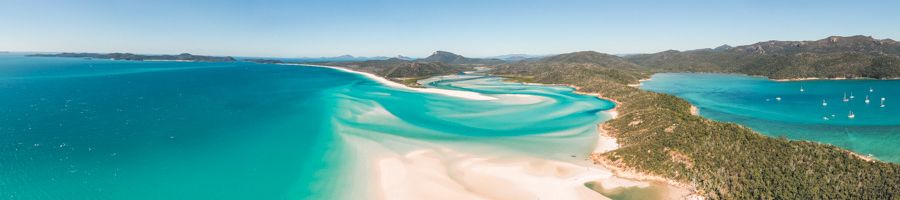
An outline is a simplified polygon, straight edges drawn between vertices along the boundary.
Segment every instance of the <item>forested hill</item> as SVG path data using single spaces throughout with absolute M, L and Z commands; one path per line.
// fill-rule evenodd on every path
M 583 51 L 547 57 L 536 61 L 525 61 L 495 65 L 494 70 L 524 81 L 531 79 L 548 80 L 560 80 L 568 78 L 591 77 L 601 77 L 605 80 L 621 82 L 630 82 L 635 83 L 642 77 L 650 75 L 647 71 L 641 69 L 642 67 L 637 65 L 617 56 L 590 51 Z M 578 72 L 580 73 L 572 73 L 560 74 L 559 71 Z M 574 77 L 559 77 L 561 76 L 576 76 Z
M 439 62 L 431 62 L 411 61 L 394 58 L 384 60 L 373 60 L 358 62 L 348 62 L 320 63 L 325 65 L 340 66 L 354 70 L 373 73 L 377 75 L 389 78 L 403 78 L 426 77 L 459 73 L 465 71 L 475 70 L 472 67 L 460 65 L 452 65 Z
M 442 51 L 437 51 L 428 57 L 421 59 L 416 60 L 422 62 L 440 62 L 446 64 L 453 64 L 460 65 L 458 64 L 471 65 L 484 65 L 497 64 L 505 62 L 505 61 L 498 59 L 474 58 L 469 58 L 456 54 L 450 52 Z
M 712 49 L 703 49 L 679 52 L 673 50 L 650 54 L 628 55 L 626 59 L 636 64 L 650 68 L 656 71 L 722 72 L 731 73 L 739 73 L 765 76 L 775 79 L 806 78 L 810 77 L 823 78 L 856 78 L 860 77 L 877 78 L 900 78 L 900 43 L 890 39 L 876 39 L 866 36 L 853 36 L 847 37 L 834 36 L 814 41 L 769 41 L 748 45 L 733 47 L 725 45 Z
M 671 95 L 644 91 L 627 85 L 646 77 L 652 72 L 642 67 L 626 62 L 617 57 L 593 52 L 577 52 L 547 58 L 533 62 L 522 62 L 497 65 L 491 73 L 521 81 L 542 83 L 575 85 L 583 92 L 595 93 L 617 100 L 618 117 L 603 124 L 608 133 L 617 138 L 620 148 L 610 152 L 592 155 L 592 159 L 599 164 L 660 176 L 695 186 L 703 195 L 712 199 L 900 199 L 900 165 L 875 161 L 866 161 L 835 146 L 812 142 L 790 140 L 765 136 L 737 124 L 712 121 L 690 113 L 690 103 Z

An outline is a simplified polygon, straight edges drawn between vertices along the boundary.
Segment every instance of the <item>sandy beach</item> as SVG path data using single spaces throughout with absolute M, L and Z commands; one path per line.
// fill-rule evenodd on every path
M 496 100 L 497 98 L 473 92 L 463 91 L 449 90 L 433 88 L 414 88 L 395 82 L 389 80 L 385 78 L 378 76 L 374 74 L 357 71 L 335 66 L 314 65 L 308 64 L 281 64 L 284 65 L 305 66 L 320 67 L 329 68 L 362 75 L 368 78 L 388 86 L 398 88 L 426 93 L 439 94 L 453 97 L 462 98 L 473 100 Z
M 644 79 L 640 79 L 637 84 L 629 84 L 626 86 L 635 87 L 636 87 L 636 88 L 641 86 L 644 81 L 648 81 L 652 79 L 650 78 L 646 78 Z
M 694 189 L 694 187 L 683 183 L 657 176 L 645 174 L 633 171 L 630 171 L 607 162 L 602 161 L 600 154 L 617 149 L 621 146 L 616 142 L 616 138 L 608 134 L 610 130 L 605 129 L 603 123 L 596 125 L 599 135 L 597 139 L 597 144 L 591 155 L 591 160 L 600 167 L 597 168 L 612 172 L 616 178 L 624 180 L 641 181 L 644 183 L 655 182 L 664 184 L 667 192 L 663 196 L 669 199 L 704 199 Z M 614 102 L 617 106 L 610 110 L 604 112 L 614 119 L 619 115 L 617 109 L 621 103 L 615 99 L 603 97 L 602 94 L 581 92 L 581 88 L 575 85 L 562 85 L 574 88 L 576 94 L 588 95 Z M 615 188 L 617 185 L 613 183 L 601 182 L 604 188 Z M 699 114 L 699 109 L 693 106 L 691 107 L 692 113 Z M 537 83 L 524 83 L 526 84 L 545 85 Z M 640 82 L 646 81 L 651 79 L 641 79 Z M 646 187 L 649 185 L 642 185 L 639 187 Z
M 610 170 L 616 176 L 624 179 L 642 181 L 657 182 L 665 184 L 667 189 L 665 196 L 670 199 L 704 199 L 695 190 L 693 186 L 682 183 L 669 179 L 658 176 L 646 174 L 627 169 L 602 158 L 601 154 L 610 151 L 614 150 L 620 147 L 615 138 L 609 134 L 611 130 L 607 129 L 603 124 L 598 124 L 598 130 L 599 134 L 597 144 L 598 144 L 591 156 L 591 160 L 596 164 L 600 165 L 603 169 Z M 577 92 L 581 88 L 573 85 L 568 86 L 575 88 L 577 93 L 587 95 L 597 96 L 599 98 L 605 99 L 613 102 L 617 105 L 621 105 L 620 101 L 610 98 L 606 98 L 599 94 L 591 93 Z M 617 107 L 606 112 L 614 119 L 618 117 Z M 700 111 L 692 105 L 691 110 L 692 114 L 697 115 Z
M 654 182 L 663 182 L 665 179 L 656 179 L 628 174 L 621 175 L 616 169 L 601 165 L 596 165 L 587 160 L 580 162 L 561 161 L 534 156 L 524 152 L 513 153 L 495 148 L 492 143 L 458 143 L 421 140 L 394 135 L 373 133 L 373 135 L 358 135 L 352 134 L 343 136 L 349 145 L 356 151 L 356 155 L 363 155 L 360 161 L 365 164 L 357 167 L 361 174 L 368 174 L 371 184 L 367 190 L 382 199 L 569 199 L 610 199 L 587 187 L 585 183 L 598 183 L 603 189 L 632 188 L 647 188 L 652 186 Z M 338 67 L 328 66 L 313 66 L 330 68 L 363 75 L 388 86 L 473 100 L 496 100 L 501 99 L 515 103 L 534 103 L 541 100 L 527 95 L 501 95 L 497 98 L 476 93 L 427 88 L 411 88 L 368 73 L 354 71 Z M 598 128 L 597 141 L 591 153 L 600 153 L 614 150 L 619 147 L 615 138 L 605 134 L 603 128 Z M 356 116 L 357 119 L 382 119 L 395 117 L 385 110 L 376 109 Z M 668 186 L 664 195 L 673 199 L 680 199 L 690 194 L 690 190 L 673 185 Z M 613 118 L 617 117 L 618 112 L 614 109 L 603 112 Z

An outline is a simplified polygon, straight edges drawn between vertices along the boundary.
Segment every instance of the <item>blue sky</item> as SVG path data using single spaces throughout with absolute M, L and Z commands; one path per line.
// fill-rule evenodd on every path
M 131 52 L 136 53 L 188 53 L 216 55 L 294 57 L 309 56 L 335 56 L 345 54 L 361 56 L 426 56 L 436 50 L 445 50 L 473 57 L 518 53 L 548 54 L 587 50 L 609 53 L 649 53 L 671 49 L 684 50 L 719 46 L 723 44 L 738 45 L 768 40 L 814 40 L 833 35 L 870 35 L 876 38 L 900 39 L 900 3 L 893 1 L 686 1 L 673 2 L 639 1 L 533 1 L 529 0 L 509 1 L 445 1 L 441 0 L 391 1 L 324 0 L 320 1 L 219 1 L 121 0 L 117 1 L 73 0 L 0 0 L 0 50 L 11 51 Z

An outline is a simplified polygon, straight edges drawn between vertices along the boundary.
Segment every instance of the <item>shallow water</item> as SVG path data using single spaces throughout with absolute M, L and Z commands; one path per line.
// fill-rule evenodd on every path
M 399 164 L 412 171 L 441 167 L 447 179 L 459 179 L 457 184 L 473 184 L 479 180 L 466 180 L 479 174 L 469 170 L 476 166 L 481 170 L 504 170 L 508 163 L 527 163 L 519 166 L 547 168 L 549 161 L 582 166 L 597 140 L 596 124 L 609 118 L 603 111 L 613 108 L 613 103 L 593 97 L 575 94 L 569 87 L 525 85 L 501 82 L 499 78 L 482 76 L 450 76 L 428 83 L 428 87 L 476 92 L 496 98 L 487 102 L 386 86 L 363 76 L 326 68 L 256 64 L 252 63 L 147 62 L 25 57 L 18 54 L 2 54 L 0 59 L 0 194 L 2 198 L 21 199 L 368 199 L 390 195 L 376 186 L 392 183 L 382 175 L 395 168 L 384 167 Z
M 701 115 L 716 120 L 740 123 L 769 136 L 782 136 L 792 139 L 813 141 L 831 144 L 866 155 L 870 154 L 880 160 L 900 163 L 900 104 L 900 80 L 822 80 L 778 82 L 758 77 L 722 74 L 664 73 L 652 76 L 651 80 L 642 83 L 641 88 L 646 90 L 671 94 L 684 98 L 699 108 Z M 856 117 L 852 119 L 848 117 L 851 110 Z M 869 104 L 864 103 L 867 95 L 871 99 Z M 880 106 L 882 98 L 886 98 L 884 107 Z M 842 101 L 846 92 L 848 102 Z M 850 99 L 851 93 L 855 98 Z M 823 106 L 823 99 L 827 105 Z M 801 86 L 805 91 L 800 91 Z

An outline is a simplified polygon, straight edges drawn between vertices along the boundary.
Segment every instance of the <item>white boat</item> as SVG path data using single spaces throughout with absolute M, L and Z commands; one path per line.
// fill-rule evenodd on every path
M 852 111 L 851 109 L 848 116 L 848 118 L 852 119 L 855 118 L 855 115 Z
M 880 107 L 885 107 L 884 101 L 887 99 L 883 97 L 882 96 L 881 101 Z
M 870 93 L 875 91 L 874 90 L 874 89 L 870 87 L 869 90 Z
M 822 104 L 822 106 L 827 106 L 827 102 L 823 99 Z
M 781 101 L 781 97 L 776 97 L 776 99 L 775 97 L 776 101 Z
M 867 94 L 864 101 L 867 105 L 868 104 L 870 103 L 869 97 Z
M 845 93 L 844 92 L 844 96 L 842 100 L 843 102 L 847 102 L 850 100 L 847 98 L 847 94 Z
M 850 94 L 849 98 L 851 99 L 854 99 L 855 97 L 851 91 Z
M 826 116 L 823 116 L 823 120 L 828 120 L 830 119 Z
M 802 92 L 804 92 L 805 91 L 803 87 L 801 85 L 799 91 Z

